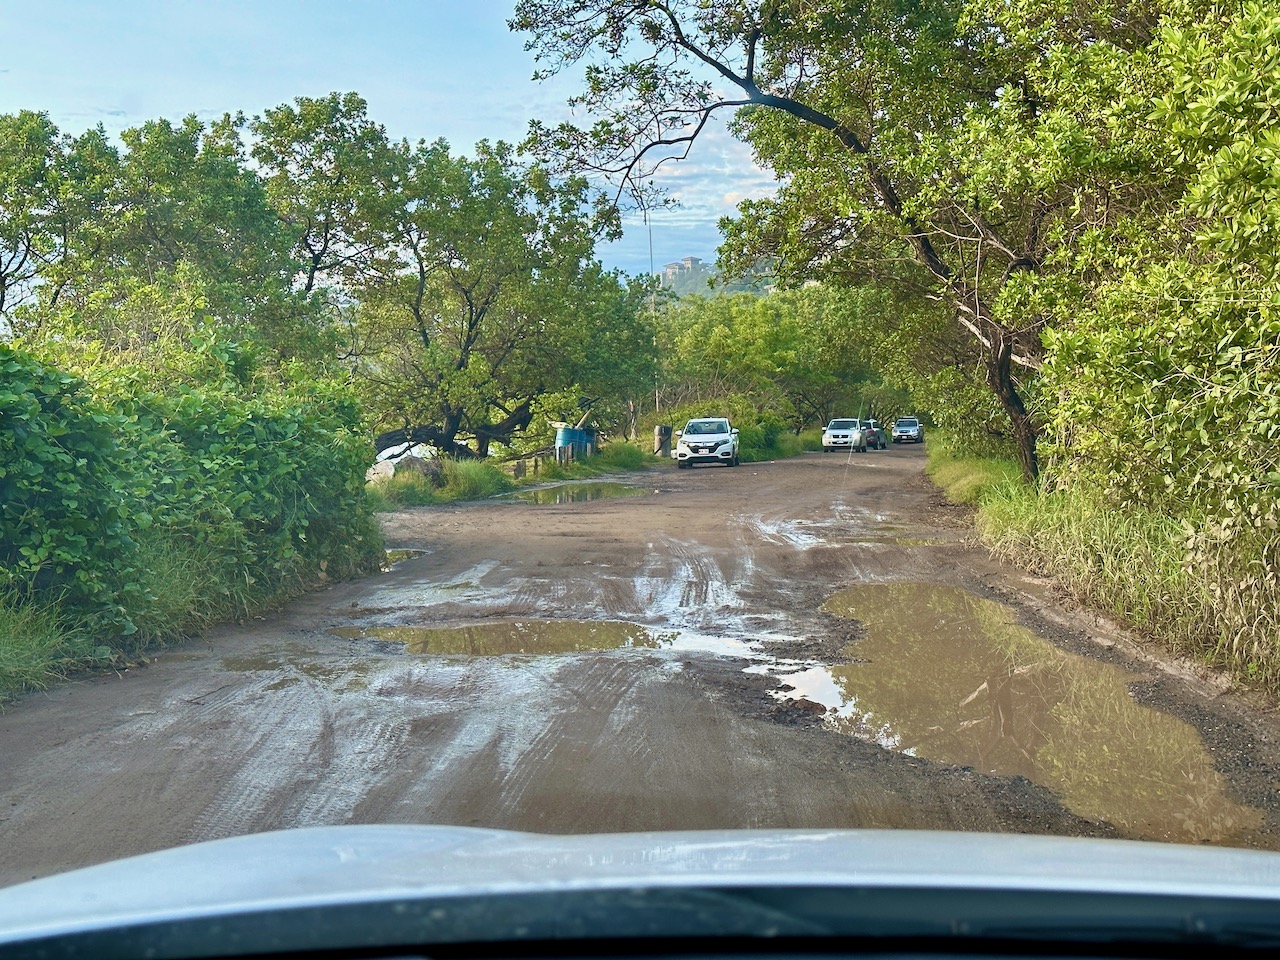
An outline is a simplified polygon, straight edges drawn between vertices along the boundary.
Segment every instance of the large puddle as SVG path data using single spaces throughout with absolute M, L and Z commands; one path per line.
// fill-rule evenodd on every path
M 593 481 L 568 483 L 552 486 L 533 488 L 502 495 L 501 499 L 544 505 L 555 505 L 643 495 L 648 494 L 649 490 L 635 487 L 624 483 L 611 481 Z
M 1112 823 L 1129 836 L 1187 842 L 1227 842 L 1261 825 L 1261 812 L 1231 802 L 1196 729 L 1180 720 L 1134 702 L 1127 685 L 1137 678 L 1120 668 L 1066 652 L 1015 623 L 1010 608 L 957 589 L 919 584 L 865 584 L 832 596 L 823 609 L 862 622 L 868 634 L 847 652 L 858 661 L 832 668 L 806 668 L 787 674 L 768 669 L 791 687 L 783 697 L 808 699 L 826 707 L 828 725 L 914 756 L 971 767 L 983 773 L 1022 776 L 1052 789 L 1075 814 Z
M 462 656 L 557 655 L 628 648 L 710 653 L 723 656 L 753 657 L 757 648 L 743 641 L 682 630 L 666 630 L 623 621 L 600 621 L 520 620 L 457 626 L 392 625 L 334 629 L 331 633 L 344 639 L 385 641 L 405 644 L 406 652 L 421 655 Z

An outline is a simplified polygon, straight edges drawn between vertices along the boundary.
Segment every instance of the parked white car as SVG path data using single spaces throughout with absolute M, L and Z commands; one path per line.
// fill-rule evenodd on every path
M 672 455 L 680 469 L 686 468 L 696 463 L 721 463 L 733 467 L 739 465 L 739 431 L 731 426 L 728 418 L 696 418 L 688 421 L 683 430 L 676 432 L 677 441 L 672 450 Z
M 824 452 L 831 452 L 841 449 L 855 449 L 864 453 L 867 449 L 866 432 L 860 421 L 855 418 L 841 418 L 831 420 L 825 429 L 822 436 L 822 447 Z

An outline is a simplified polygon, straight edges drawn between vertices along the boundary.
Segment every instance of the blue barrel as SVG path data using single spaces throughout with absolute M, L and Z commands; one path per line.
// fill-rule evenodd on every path
M 570 447 L 580 450 L 585 446 L 586 440 L 584 431 L 568 425 L 557 426 L 556 440 L 555 444 L 557 448 Z

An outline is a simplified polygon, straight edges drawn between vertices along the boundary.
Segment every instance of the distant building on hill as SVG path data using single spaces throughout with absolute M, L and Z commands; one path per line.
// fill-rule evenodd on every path
M 662 274 L 661 284 L 663 288 L 671 290 L 679 294 L 696 292 L 701 293 L 708 293 L 708 284 L 715 274 L 713 268 L 697 257 L 690 256 L 664 266 Z
M 715 266 L 697 257 L 690 256 L 665 265 L 659 277 L 660 287 L 678 296 L 692 295 L 710 296 L 729 293 L 748 292 L 758 295 L 771 291 L 770 279 L 771 273 L 763 262 L 759 269 L 751 272 L 748 276 L 731 282 L 724 282 Z

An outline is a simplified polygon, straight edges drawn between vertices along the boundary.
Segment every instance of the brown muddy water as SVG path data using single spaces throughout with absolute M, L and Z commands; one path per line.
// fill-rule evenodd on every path
M 754 647 L 742 641 L 684 630 L 661 629 L 624 621 L 577 621 L 541 619 L 497 622 L 457 626 L 390 625 L 332 629 L 331 635 L 350 640 L 371 640 L 403 644 L 406 652 L 413 655 L 479 657 L 508 656 L 552 656 L 593 651 L 615 651 L 625 649 L 712 653 L 724 656 L 751 658 L 757 655 Z
M 969 767 L 981 773 L 1020 776 L 1052 789 L 1074 814 L 1113 823 L 1127 836 L 1187 842 L 1230 842 L 1259 827 L 1262 813 L 1226 798 L 1225 784 L 1196 729 L 1171 715 L 1136 703 L 1128 685 L 1140 678 L 1117 667 L 1065 651 L 1016 623 L 1012 609 L 957 588 L 933 584 L 865 584 L 836 593 L 823 607 L 828 613 L 862 622 L 867 636 L 846 648 L 848 662 L 837 666 L 807 665 L 790 672 L 764 668 L 787 686 L 777 697 L 822 705 L 827 727 L 909 755 Z
M 502 495 L 496 499 L 541 505 L 557 505 L 645 495 L 652 491 L 620 482 L 606 481 L 594 481 L 592 482 L 576 482 L 528 489 Z
M 407 654 L 432 657 L 549 657 L 596 652 L 702 653 L 738 659 L 747 673 L 769 675 L 783 686 L 772 694 L 780 701 L 802 701 L 819 712 L 825 728 L 910 756 L 970 768 L 982 774 L 1021 777 L 1051 790 L 1071 812 L 1088 819 L 1113 823 L 1125 836 L 1188 842 L 1232 843 L 1261 826 L 1262 813 L 1232 801 L 1197 730 L 1176 717 L 1136 702 L 1128 688 L 1139 677 L 1111 664 L 1070 653 L 1016 623 L 1013 609 L 958 588 L 924 583 L 866 583 L 834 594 L 822 608 L 827 614 L 861 623 L 866 635 L 844 648 L 845 661 L 833 664 L 780 658 L 770 653 L 771 644 L 666 625 L 656 626 L 618 620 L 519 619 L 457 625 L 373 624 L 330 629 L 330 634 L 349 640 L 401 644 Z

